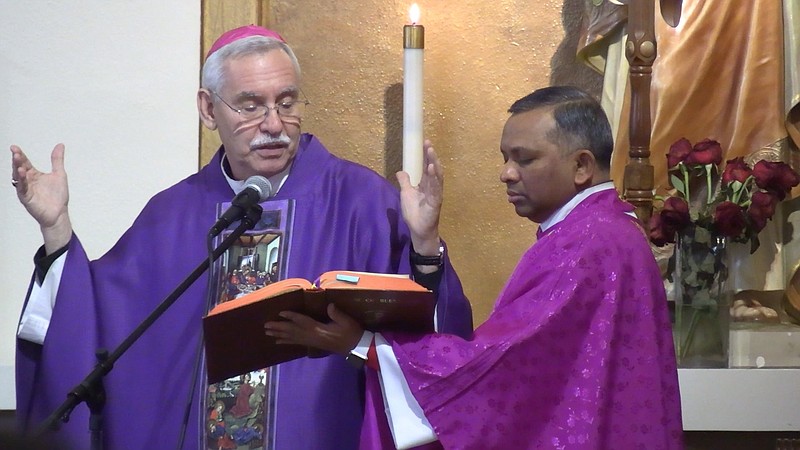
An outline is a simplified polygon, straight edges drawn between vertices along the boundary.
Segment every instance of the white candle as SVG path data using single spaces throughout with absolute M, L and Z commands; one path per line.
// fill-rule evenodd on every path
M 423 67 L 424 45 L 424 27 L 418 24 L 420 13 L 419 8 L 416 3 L 411 6 L 409 13 L 411 21 L 411 25 L 405 25 L 403 30 L 404 44 L 403 89 L 403 170 L 409 174 L 412 185 L 418 185 L 421 177 L 423 161 Z

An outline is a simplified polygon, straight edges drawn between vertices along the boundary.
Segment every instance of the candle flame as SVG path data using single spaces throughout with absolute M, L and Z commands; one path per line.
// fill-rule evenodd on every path
M 419 22 L 420 18 L 420 10 L 419 6 L 415 3 L 410 6 L 409 11 L 409 16 L 412 23 L 412 24 L 416 24 Z

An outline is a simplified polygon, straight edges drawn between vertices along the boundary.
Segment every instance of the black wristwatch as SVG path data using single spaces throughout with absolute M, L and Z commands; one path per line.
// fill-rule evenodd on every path
M 438 254 L 429 256 L 417 254 L 413 248 L 413 246 L 410 250 L 410 259 L 411 263 L 415 265 L 434 266 L 443 266 L 444 245 L 440 245 Z

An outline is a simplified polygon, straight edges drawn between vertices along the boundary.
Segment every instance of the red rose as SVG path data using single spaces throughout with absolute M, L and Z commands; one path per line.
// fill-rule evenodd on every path
M 752 169 L 744 161 L 744 157 L 737 157 L 737 158 L 727 161 L 722 177 L 722 182 L 727 185 L 733 181 L 744 183 L 752 173 Z
M 684 161 L 692 150 L 692 145 L 686 138 L 682 138 L 671 145 L 667 156 L 668 164 L 668 169 L 671 169 L 677 166 L 680 162 Z
M 677 197 L 669 197 L 665 202 L 661 212 L 661 220 L 666 231 L 671 232 L 675 232 L 680 231 L 691 222 L 689 211 L 689 205 L 684 199 Z
M 745 228 L 746 224 L 746 220 L 744 215 L 740 206 L 730 201 L 726 201 L 719 204 L 714 211 L 714 224 L 720 233 L 731 238 L 735 238 L 741 235 Z
M 695 144 L 688 156 L 685 158 L 684 163 L 688 165 L 700 165 L 713 164 L 717 165 L 721 163 L 722 159 L 722 150 L 720 144 L 716 140 L 705 139 Z
M 674 231 L 670 232 L 664 229 L 661 214 L 655 214 L 650 217 L 648 224 L 649 232 L 649 237 L 652 243 L 658 247 L 662 247 L 668 243 L 675 243 L 675 235 Z
M 779 200 L 776 195 L 768 192 L 761 191 L 757 191 L 752 194 L 750 209 L 752 210 L 757 209 L 768 218 L 770 218 L 774 215 L 776 206 Z
M 790 189 L 800 183 L 800 176 L 786 164 L 782 162 L 773 162 L 761 160 L 753 167 L 753 174 L 757 186 L 776 195 L 779 200 L 783 200 Z
M 751 204 L 746 214 L 753 224 L 753 228 L 757 233 L 765 227 L 768 220 L 774 215 L 776 206 L 779 200 L 776 195 L 768 192 L 756 191 L 751 198 Z

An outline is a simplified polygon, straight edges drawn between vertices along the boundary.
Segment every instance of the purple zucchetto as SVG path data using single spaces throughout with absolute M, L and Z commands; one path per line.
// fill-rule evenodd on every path
M 215 41 L 206 55 L 206 59 L 215 52 L 226 45 L 244 38 L 252 36 L 264 36 L 274 38 L 285 43 L 286 41 L 276 32 L 263 27 L 251 24 L 230 30 L 224 33 Z

